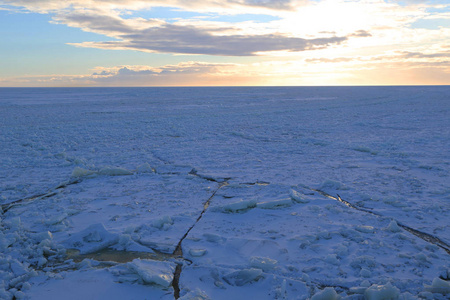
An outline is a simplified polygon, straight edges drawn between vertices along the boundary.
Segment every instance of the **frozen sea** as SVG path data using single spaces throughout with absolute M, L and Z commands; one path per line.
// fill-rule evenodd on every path
M 0 299 L 369 299 L 450 299 L 450 86 L 412 86 L 408 87 L 224 87 L 202 88 L 0 88 Z

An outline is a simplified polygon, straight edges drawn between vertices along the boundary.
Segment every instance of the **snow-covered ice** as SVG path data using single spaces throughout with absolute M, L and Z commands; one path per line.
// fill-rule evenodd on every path
M 450 299 L 450 178 L 450 87 L 268 87 L 264 88 L 172 88 L 0 89 L 0 226 L 0 299 L 83 299 L 382 299 Z

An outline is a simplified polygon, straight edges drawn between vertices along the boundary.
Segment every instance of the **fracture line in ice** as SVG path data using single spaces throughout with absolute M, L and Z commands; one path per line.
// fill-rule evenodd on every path
M 6 212 L 13 207 L 17 205 L 19 205 L 26 202 L 33 201 L 39 199 L 43 199 L 51 197 L 58 194 L 61 190 L 71 185 L 73 185 L 81 182 L 81 179 L 77 178 L 78 179 L 70 180 L 68 181 L 60 184 L 52 190 L 48 191 L 49 192 L 23 198 L 4 204 L 1 205 L 2 212 Z
M 441 248 L 450 254 L 450 245 L 449 245 L 437 237 L 427 233 L 418 230 L 411 227 L 398 222 L 394 220 L 402 228 L 416 236 L 429 243 L 431 243 Z M 338 195 L 335 197 L 323 191 L 317 189 L 307 188 L 318 193 L 328 198 L 333 199 L 340 202 L 353 209 L 374 215 L 380 217 L 384 217 L 383 215 L 376 212 L 361 208 L 343 199 Z
M 186 232 L 180 240 L 177 245 L 177 246 L 172 254 L 179 257 L 183 257 L 182 243 L 189 233 L 201 219 L 208 208 L 212 199 L 213 199 L 216 194 L 220 189 L 228 184 L 227 180 L 221 182 L 218 187 L 217 187 L 212 194 L 204 204 L 204 208 L 200 214 L 196 221 Z M 182 270 L 182 264 L 177 264 L 173 277 L 172 286 L 174 290 L 174 296 L 177 300 L 180 296 L 179 278 L 180 278 Z M 197 173 L 192 174 L 198 176 Z M 205 178 L 203 179 L 210 180 Z

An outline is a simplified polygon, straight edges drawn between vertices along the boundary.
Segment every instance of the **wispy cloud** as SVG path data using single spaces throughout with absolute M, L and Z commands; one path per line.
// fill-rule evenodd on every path
M 154 7 L 177 7 L 189 10 L 200 11 L 224 11 L 231 12 L 247 8 L 270 10 L 292 10 L 298 6 L 309 2 L 309 0 L 225 0 L 221 1 L 211 0 L 193 0 L 189 1 L 179 0 L 155 0 L 151 1 L 139 0 L 101 0 L 97 1 L 85 0 L 67 0 L 63 1 L 57 0 L 2 0 L 7 4 L 17 6 L 21 6 L 33 11 L 44 13 L 58 11 L 64 9 L 99 9 L 97 10 L 118 9 L 135 10 Z
M 401 62 L 416 63 L 420 64 L 427 63 L 432 63 L 435 65 L 439 65 L 441 62 L 443 66 L 446 66 L 450 57 L 450 51 L 426 52 L 428 53 L 420 52 L 412 52 L 408 51 L 396 50 L 386 54 L 369 56 L 336 57 L 332 58 L 325 57 L 315 58 L 311 58 L 305 59 L 305 62 L 312 63 L 330 63 L 353 62 L 365 63 L 368 62 L 390 62 L 388 61 Z
M 199 86 L 218 85 L 253 85 L 264 84 L 264 80 L 254 67 L 247 65 L 219 63 L 193 62 L 185 62 L 174 65 L 166 65 L 158 67 L 133 65 L 129 66 L 103 67 L 98 67 L 89 75 L 60 75 L 38 76 L 27 76 L 16 78 L 6 78 L 0 79 L 0 86 L 12 86 L 14 82 L 16 86 L 115 86 L 119 85 L 130 86 L 180 86 L 195 85 Z

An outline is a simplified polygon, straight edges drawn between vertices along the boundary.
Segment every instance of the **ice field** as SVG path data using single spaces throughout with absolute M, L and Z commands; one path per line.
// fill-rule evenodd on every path
M 0 89 L 0 299 L 387 299 L 450 299 L 450 87 L 330 87 L 108 88 Z

